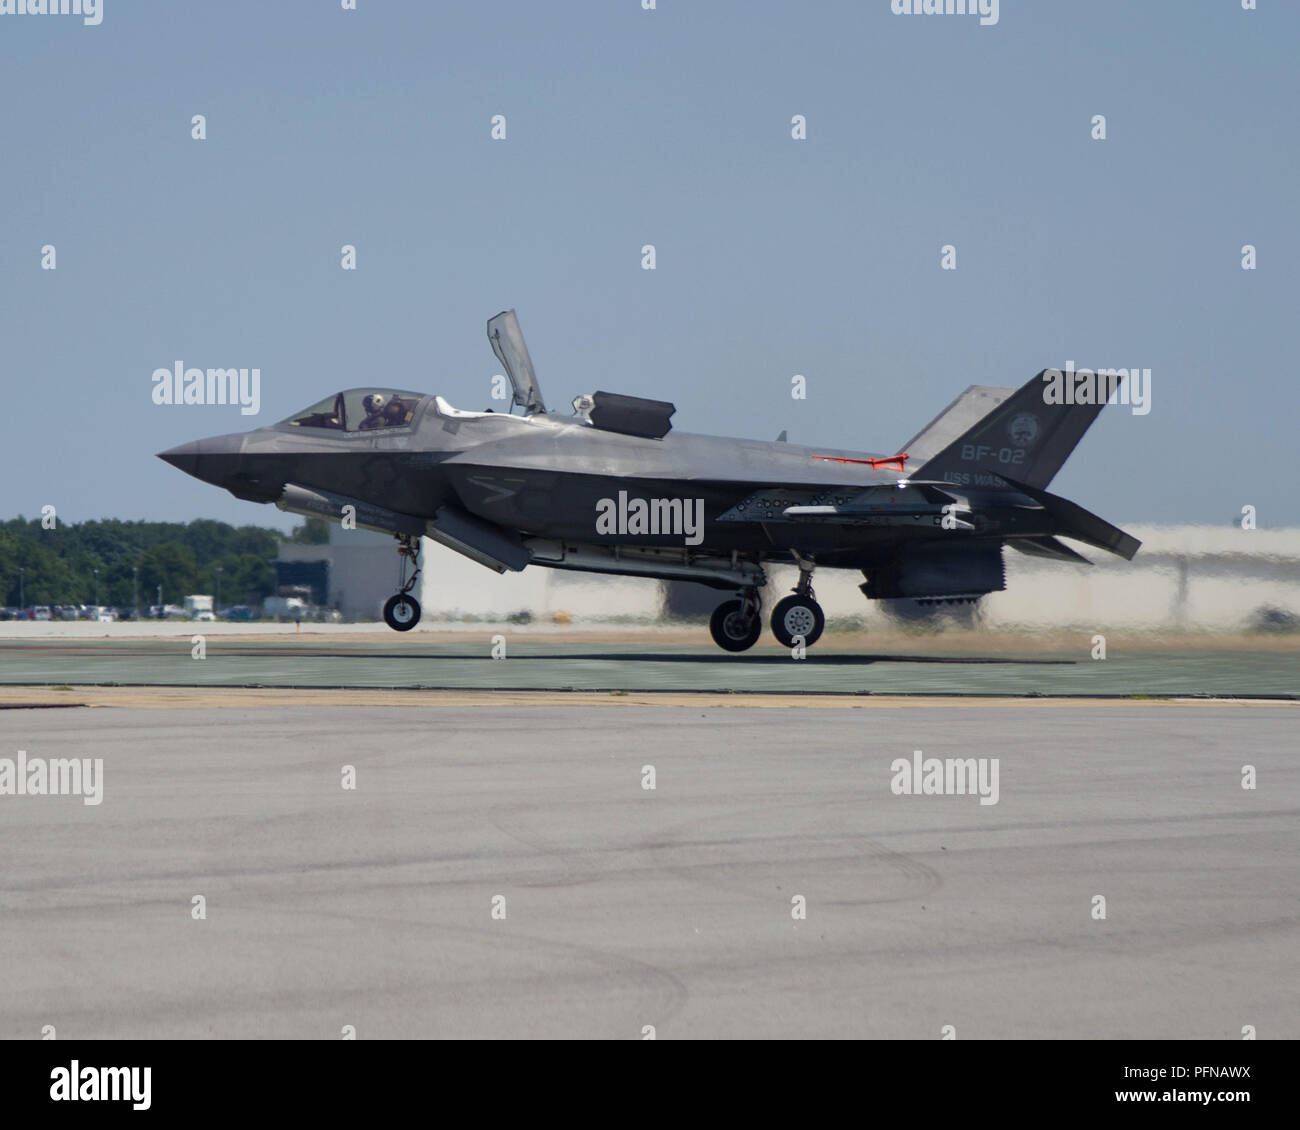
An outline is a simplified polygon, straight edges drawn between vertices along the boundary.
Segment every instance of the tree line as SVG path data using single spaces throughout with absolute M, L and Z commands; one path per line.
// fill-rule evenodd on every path
M 131 608 L 137 596 L 142 607 L 155 604 L 160 586 L 164 603 L 179 604 L 188 593 L 217 593 L 219 583 L 221 606 L 260 603 L 275 587 L 274 563 L 281 541 L 317 544 L 327 542 L 328 526 L 322 519 L 308 519 L 287 536 L 275 530 L 252 526 L 235 527 L 219 521 L 200 519 L 185 523 L 152 522 L 105 519 L 43 528 L 41 520 L 18 517 L 0 523 L 0 605 L 18 607 L 21 592 L 25 605 L 94 604 Z

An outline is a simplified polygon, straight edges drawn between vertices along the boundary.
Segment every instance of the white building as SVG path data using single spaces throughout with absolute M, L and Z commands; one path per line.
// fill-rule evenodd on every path
M 663 609 L 663 588 L 657 581 L 632 578 L 604 577 L 534 566 L 517 573 L 500 574 L 426 538 L 421 539 L 421 574 L 413 591 L 425 620 L 454 620 L 472 616 L 481 620 L 502 620 L 523 610 L 545 620 L 567 612 L 575 620 L 658 619 Z M 399 568 L 396 540 L 391 536 L 364 530 L 347 531 L 331 523 L 329 546 L 281 544 L 280 560 L 329 561 L 329 603 L 350 619 L 380 619 L 384 602 L 397 591 Z

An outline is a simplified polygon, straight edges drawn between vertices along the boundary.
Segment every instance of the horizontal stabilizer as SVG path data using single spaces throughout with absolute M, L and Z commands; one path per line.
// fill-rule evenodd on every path
M 1128 560 L 1132 559 L 1141 545 L 1140 541 L 1078 505 L 1064 498 L 1001 475 L 1007 485 L 1037 501 L 1057 523 L 1057 533 L 1112 552 Z
M 1026 555 L 1092 565 L 1090 560 L 1072 549 L 1054 537 L 1046 536 L 1019 538 L 1012 538 L 1007 540 L 1008 545 Z

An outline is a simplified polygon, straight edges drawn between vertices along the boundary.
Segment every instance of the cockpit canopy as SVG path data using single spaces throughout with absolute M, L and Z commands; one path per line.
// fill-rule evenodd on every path
M 360 388 L 340 392 L 285 420 L 290 427 L 319 428 L 350 432 L 369 430 L 406 427 L 411 424 L 416 408 L 426 394 L 411 391 L 379 388 Z

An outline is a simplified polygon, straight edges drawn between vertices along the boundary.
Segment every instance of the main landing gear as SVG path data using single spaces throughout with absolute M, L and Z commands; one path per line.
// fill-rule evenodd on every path
M 762 633 L 761 610 L 758 589 L 746 588 L 741 591 L 738 599 L 726 600 L 716 608 L 710 619 L 710 630 L 713 640 L 726 651 L 739 652 L 749 649 L 756 643 Z
M 777 603 L 770 616 L 770 625 L 775 638 L 785 647 L 810 647 L 818 641 L 824 631 L 825 616 L 812 590 L 813 561 L 795 554 L 800 570 L 799 580 L 792 594 Z M 710 620 L 710 631 L 715 643 L 729 652 L 739 652 L 749 649 L 759 640 L 762 628 L 759 594 L 756 588 L 748 588 L 740 591 L 737 599 L 725 601 L 716 608 Z
M 825 616 L 815 597 L 812 587 L 813 561 L 795 555 L 800 569 L 799 579 L 793 595 L 784 598 L 776 604 L 771 617 L 771 627 L 774 635 L 783 646 L 790 648 L 801 642 L 804 647 L 809 647 L 818 641 L 825 627 Z
M 383 608 L 383 617 L 388 626 L 397 631 L 408 631 L 417 625 L 421 616 L 420 603 L 409 593 L 415 584 L 420 572 L 418 539 L 406 534 L 398 534 L 399 574 L 399 591 L 386 602 Z M 412 571 L 408 579 L 407 575 L 408 563 Z

